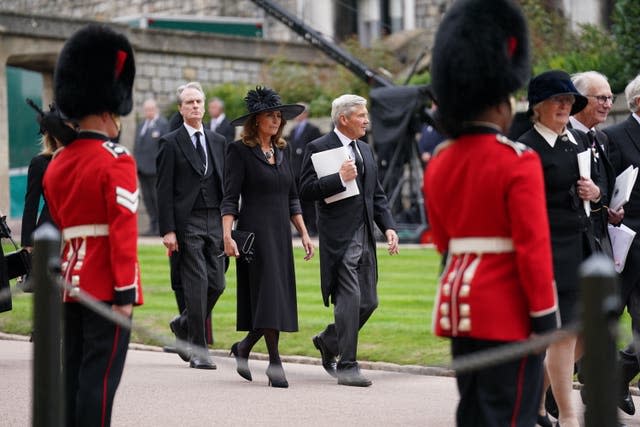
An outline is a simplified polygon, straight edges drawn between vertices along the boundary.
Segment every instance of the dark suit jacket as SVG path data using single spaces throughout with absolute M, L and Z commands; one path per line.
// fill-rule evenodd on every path
M 145 175 L 156 175 L 156 159 L 159 148 L 159 140 L 161 136 L 169 132 L 169 126 L 167 120 L 160 116 L 146 129 L 144 136 L 139 135 L 144 124 L 144 119 L 137 127 L 133 153 L 136 161 L 138 172 Z
M 604 129 L 603 132 L 608 136 L 613 159 L 617 175 L 630 165 L 640 167 L 640 125 L 631 114 L 625 121 Z M 637 234 L 628 253 L 624 269 L 621 276 L 622 280 L 621 293 L 625 303 L 630 292 L 637 283 L 640 272 L 640 241 Z M 624 207 L 625 213 L 623 223 L 636 232 L 640 232 L 640 180 L 636 180 L 629 202 Z
M 297 129 L 301 124 L 296 125 L 292 130 L 288 137 L 290 149 L 290 158 L 292 170 L 297 179 L 300 175 L 306 144 L 318 138 L 322 135 L 318 127 L 307 121 L 301 133 L 296 138 Z
M 218 126 L 215 131 L 225 137 L 226 143 L 228 144 L 235 141 L 235 134 L 236 132 L 235 127 L 231 126 L 231 124 L 226 117 Z M 204 127 L 209 130 L 211 129 L 211 122 L 206 123 Z
M 358 148 L 363 158 L 364 170 L 362 197 L 356 196 L 328 204 L 324 202 L 324 198 L 336 194 L 345 190 L 338 173 L 318 178 L 311 160 L 311 154 L 343 146 L 336 133 L 332 131 L 306 145 L 300 180 L 300 196 L 302 200 L 317 201 L 318 211 L 318 225 L 321 248 L 320 252 L 322 292 L 325 305 L 329 306 L 329 298 L 333 292 L 336 276 L 337 264 L 342 258 L 357 229 L 364 223 L 368 225 L 369 238 L 374 245 L 374 223 L 383 232 L 389 229 L 395 229 L 395 224 L 389 208 L 387 199 L 378 180 L 377 164 L 371 147 L 363 141 L 357 141 Z M 371 276 L 377 278 L 377 263 L 374 256 L 373 265 L 361 265 L 360 268 L 371 268 Z
M 160 141 L 160 149 L 157 159 L 157 182 L 156 187 L 158 196 L 159 229 L 161 237 L 169 232 L 182 230 L 186 224 L 195 202 L 200 192 L 201 181 L 205 178 L 202 172 L 201 162 L 194 148 L 188 132 L 184 126 L 180 126 L 178 129 L 163 136 Z M 204 132 L 211 157 L 208 165 L 217 176 L 218 188 L 213 190 L 220 196 L 218 202 L 221 202 L 223 193 L 224 151 L 225 144 L 223 138 L 217 133 L 204 129 Z

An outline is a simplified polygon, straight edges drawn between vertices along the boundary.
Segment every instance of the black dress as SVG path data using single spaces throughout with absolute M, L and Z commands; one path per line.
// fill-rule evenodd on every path
M 222 215 L 232 214 L 238 219 L 236 229 L 255 232 L 255 257 L 251 263 L 237 261 L 237 330 L 246 331 L 264 328 L 293 332 L 298 330 L 296 289 L 290 219 L 292 215 L 301 213 L 296 186 L 290 166 L 288 153 L 275 149 L 276 164 L 272 165 L 267 162 L 260 147 L 250 148 L 240 141 L 228 145 L 225 166 L 225 188 L 221 211 Z
M 21 246 L 33 246 L 32 235 L 36 228 L 46 222 L 53 224 L 46 202 L 46 200 L 40 211 L 40 205 L 41 199 L 44 199 L 43 188 L 42 183 L 45 172 L 51 160 L 52 155 L 39 154 L 32 159 L 29 166 L 27 178 L 27 188 L 22 219 L 21 232 Z
M 539 154 L 543 167 L 547 208 L 551 238 L 554 273 L 559 301 L 560 313 L 563 325 L 575 319 L 578 314 L 576 310 L 579 294 L 578 268 L 580 264 L 590 253 L 592 234 L 591 223 L 584 210 L 582 201 L 577 195 L 577 182 L 580 177 L 578 169 L 577 154 L 586 149 L 580 136 L 573 134 L 579 145 L 567 141 L 557 141 L 552 148 L 534 127 L 520 137 L 519 141 L 534 149 Z

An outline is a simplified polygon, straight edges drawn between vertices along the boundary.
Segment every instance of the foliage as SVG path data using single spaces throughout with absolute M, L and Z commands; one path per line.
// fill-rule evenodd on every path
M 590 24 L 579 25 L 579 30 L 575 32 L 571 31 L 568 21 L 556 10 L 545 8 L 544 4 L 536 0 L 522 0 L 521 3 L 529 24 L 533 62 L 533 75 L 538 74 L 549 69 L 561 69 L 569 73 L 591 70 L 599 71 L 608 77 L 612 88 L 613 92 L 620 92 L 628 80 L 627 76 L 620 72 L 623 65 L 622 52 L 612 34 L 598 27 Z
M 620 63 L 620 68 L 622 76 L 621 81 L 627 82 L 634 78 L 640 71 L 640 55 L 637 54 L 640 47 L 640 3 L 636 0 L 617 0 L 612 16 L 613 23 L 612 30 L 619 47 Z
M 279 92 L 284 102 L 309 102 L 312 116 L 329 116 L 331 107 L 331 101 L 338 96 L 345 93 L 353 93 L 368 97 L 369 85 L 340 64 L 328 66 L 292 63 L 285 56 L 279 56 L 268 62 L 265 66 L 263 72 L 263 79 L 265 83 Z M 400 63 L 389 50 L 380 43 L 370 48 L 363 48 L 354 37 L 346 41 L 341 47 L 353 56 L 353 57 L 378 73 L 385 75 L 392 81 L 392 74 L 399 71 Z

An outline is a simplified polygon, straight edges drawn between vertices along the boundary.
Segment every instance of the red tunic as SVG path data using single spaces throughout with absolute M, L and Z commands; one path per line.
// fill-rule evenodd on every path
M 119 305 L 133 304 L 140 305 L 143 301 L 137 252 L 137 219 L 138 193 L 135 162 L 124 147 L 106 140 L 96 133 L 85 133 L 55 156 L 47 169 L 44 179 L 44 191 L 52 217 L 62 232 L 64 243 L 62 254 L 63 273 L 66 281 L 88 293 L 97 299 Z M 73 293 L 65 292 L 64 297 L 65 302 L 73 301 Z
M 436 246 L 441 253 L 449 250 L 448 262 L 440 279 L 434 311 L 434 331 L 436 335 L 450 337 L 469 337 L 488 340 L 509 341 L 526 339 L 532 332 L 543 332 L 557 327 L 557 307 L 555 286 L 553 278 L 550 235 L 546 209 L 543 175 L 539 158 L 535 152 L 494 133 L 463 135 L 455 141 L 447 142 L 429 162 L 424 179 L 424 192 L 429 220 Z M 467 238 L 479 238 L 472 242 Z

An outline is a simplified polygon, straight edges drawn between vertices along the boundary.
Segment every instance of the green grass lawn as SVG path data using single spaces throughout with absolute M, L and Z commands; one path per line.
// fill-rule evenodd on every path
M 383 250 L 378 252 L 379 270 L 379 307 L 359 334 L 358 359 L 363 360 L 436 366 L 450 363 L 449 341 L 432 336 L 430 323 L 440 259 L 435 250 L 426 248 L 401 248 L 401 254 L 391 257 Z M 169 343 L 174 339 L 167 324 L 177 313 L 175 299 L 169 283 L 169 265 L 164 248 L 159 245 L 144 245 L 139 248 L 145 304 L 134 310 L 134 322 L 137 327 L 131 341 L 156 345 Z M 304 262 L 302 249 L 296 249 L 295 254 L 298 300 L 299 332 L 281 334 L 281 354 L 288 355 L 320 356 L 311 342 L 312 337 L 332 321 L 332 308 L 323 307 L 319 283 L 319 253 L 310 261 Z M 231 344 L 243 337 L 245 333 L 235 331 L 236 295 L 235 262 L 232 261 L 227 274 L 227 288 L 215 307 L 213 316 L 215 343 L 213 347 L 217 349 L 229 349 Z M 31 315 L 32 295 L 19 293 L 13 297 L 13 311 L 0 314 L 0 331 L 28 335 L 31 330 Z M 623 336 L 621 346 L 628 337 L 630 328 L 628 316 L 624 316 L 621 326 Z M 267 352 L 262 339 L 254 351 Z

